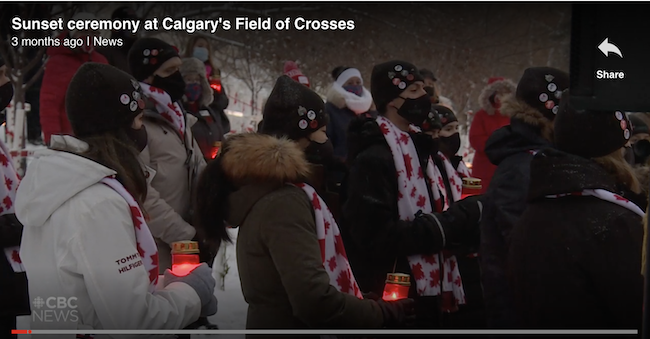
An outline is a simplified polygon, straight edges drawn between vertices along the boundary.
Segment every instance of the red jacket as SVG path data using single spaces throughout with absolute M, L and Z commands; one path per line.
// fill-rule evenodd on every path
M 475 149 L 475 153 L 472 166 L 472 176 L 482 180 L 482 194 L 486 192 L 496 168 L 489 160 L 485 152 L 486 142 L 493 132 L 502 127 L 510 124 L 510 118 L 502 115 L 497 109 L 493 115 L 489 115 L 485 110 L 481 109 L 475 115 L 469 131 L 469 139 L 471 147 Z
M 44 142 L 48 145 L 52 134 L 72 134 L 72 130 L 66 114 L 65 105 L 65 97 L 68 86 L 72 78 L 80 66 L 86 62 L 94 62 L 108 64 L 107 58 L 95 51 L 89 54 L 74 50 L 62 45 L 57 47 L 49 47 L 47 53 L 49 57 L 46 64 L 40 94 L 40 120 L 44 137 Z M 66 31 L 58 37 L 62 40 L 68 35 Z

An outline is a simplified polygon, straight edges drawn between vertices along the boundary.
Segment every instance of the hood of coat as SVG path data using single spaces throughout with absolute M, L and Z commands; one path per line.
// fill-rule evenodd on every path
M 336 83 L 333 83 L 328 90 L 326 98 L 329 103 L 340 109 L 346 108 L 357 114 L 361 114 L 367 112 L 372 105 L 372 95 L 364 86 L 362 96 L 358 96 L 355 94 L 347 91 L 342 87 Z
M 214 98 L 213 92 L 209 82 L 206 76 L 205 77 L 206 71 L 205 64 L 196 58 L 184 58 L 182 62 L 183 62 L 180 68 L 180 72 L 184 77 L 188 75 L 199 75 L 200 79 L 200 83 L 202 91 L 201 97 L 199 101 L 201 106 L 209 106 L 213 102 Z
M 65 136 L 53 135 L 51 141 L 51 149 L 35 152 L 35 158 L 30 164 L 24 177 L 19 186 L 15 204 L 17 217 L 25 227 L 41 227 L 60 206 L 82 191 L 100 182 L 105 177 L 116 174 L 115 171 L 86 158 L 72 153 L 80 153 L 86 150 L 88 145 L 84 142 L 71 136 Z M 53 149 L 64 149 L 67 151 L 58 151 Z
M 513 120 L 519 120 L 533 127 L 539 131 L 538 134 L 551 143 L 553 140 L 553 122 L 547 118 L 539 111 L 522 101 L 517 99 L 514 95 L 510 95 L 503 101 L 500 113 L 504 116 L 510 117 Z
M 503 79 L 505 80 L 500 80 L 486 86 L 482 91 L 479 96 L 479 103 L 482 109 L 486 111 L 489 115 L 493 115 L 496 111 L 495 107 L 490 103 L 489 99 L 493 94 L 498 93 L 503 95 L 509 93 L 515 93 L 517 85 L 509 79 Z
M 646 197 L 650 194 L 650 166 L 646 165 L 636 165 L 638 166 L 633 166 L 634 174 L 639 181 L 642 191 Z
M 224 146 L 225 149 L 221 161 L 223 171 L 227 178 L 239 189 L 231 194 L 228 199 L 230 207 L 228 221 L 231 225 L 240 225 L 254 204 L 265 195 L 289 183 L 298 183 L 305 182 L 310 173 L 310 166 L 305 157 L 304 153 L 295 142 L 285 138 L 278 139 L 272 136 L 254 133 L 243 133 L 229 138 Z
M 547 149 L 540 152 L 536 155 L 531 163 L 531 172 L 529 194 L 529 200 L 543 198 L 548 195 L 579 192 L 585 189 L 603 189 L 612 192 L 617 192 L 617 188 L 615 178 L 607 172 L 605 168 L 592 160 L 566 153 L 553 149 Z
M 552 147 L 552 143 L 540 135 L 540 129 L 519 119 L 511 119 L 510 125 L 501 128 L 495 131 L 486 142 L 485 152 L 491 163 L 498 166 L 504 159 L 516 154 L 533 150 L 538 150 Z

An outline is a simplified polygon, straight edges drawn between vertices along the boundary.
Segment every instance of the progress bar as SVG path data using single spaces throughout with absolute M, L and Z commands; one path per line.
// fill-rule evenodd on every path
M 369 330 L 262 330 L 202 330 L 197 330 L 12 330 L 12 334 L 52 335 L 57 334 L 128 335 L 154 335 L 177 334 L 194 334 L 198 335 L 211 334 L 234 335 L 346 335 L 439 335 L 443 334 L 448 335 L 638 335 L 638 330 L 487 330 L 382 330 L 373 329 Z

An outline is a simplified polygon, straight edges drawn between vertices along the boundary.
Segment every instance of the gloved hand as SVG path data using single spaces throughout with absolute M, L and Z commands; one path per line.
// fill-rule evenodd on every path
M 377 301 L 380 300 L 380 296 L 373 292 L 368 292 L 370 293 L 362 293 L 364 299 L 368 299 Z
M 468 197 L 451 205 L 447 211 L 437 215 L 445 233 L 447 248 L 451 248 L 455 246 L 454 244 L 463 244 L 467 246 L 477 246 L 480 239 L 480 231 L 479 226 L 482 216 L 483 205 L 482 200 L 486 198 L 482 195 Z
M 415 324 L 415 303 L 414 299 L 404 299 L 393 301 L 387 301 L 380 299 L 376 301 L 383 313 L 384 326 L 390 328 L 400 328 L 413 327 Z
M 204 317 L 216 314 L 218 307 L 217 299 L 214 295 L 214 291 L 216 286 L 216 282 L 212 275 L 212 269 L 205 263 L 203 263 L 191 271 L 188 275 L 181 277 L 174 275 L 168 268 L 164 273 L 164 285 L 165 287 L 174 282 L 180 282 L 185 283 L 192 287 L 200 298 L 202 307 L 200 316 Z

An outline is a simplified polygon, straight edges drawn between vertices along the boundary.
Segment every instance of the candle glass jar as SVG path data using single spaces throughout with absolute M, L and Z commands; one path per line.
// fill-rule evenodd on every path
M 194 269 L 200 265 L 198 242 L 192 241 L 181 241 L 172 243 L 172 273 L 177 276 L 186 276 Z
M 465 199 L 467 197 L 475 195 L 480 195 L 481 193 L 482 186 L 481 179 L 475 178 L 463 178 L 462 181 L 463 181 L 462 188 L 461 199 Z
M 396 273 L 388 273 L 386 281 L 382 299 L 386 301 L 391 301 L 403 299 L 408 298 L 410 287 L 410 277 L 408 274 Z

